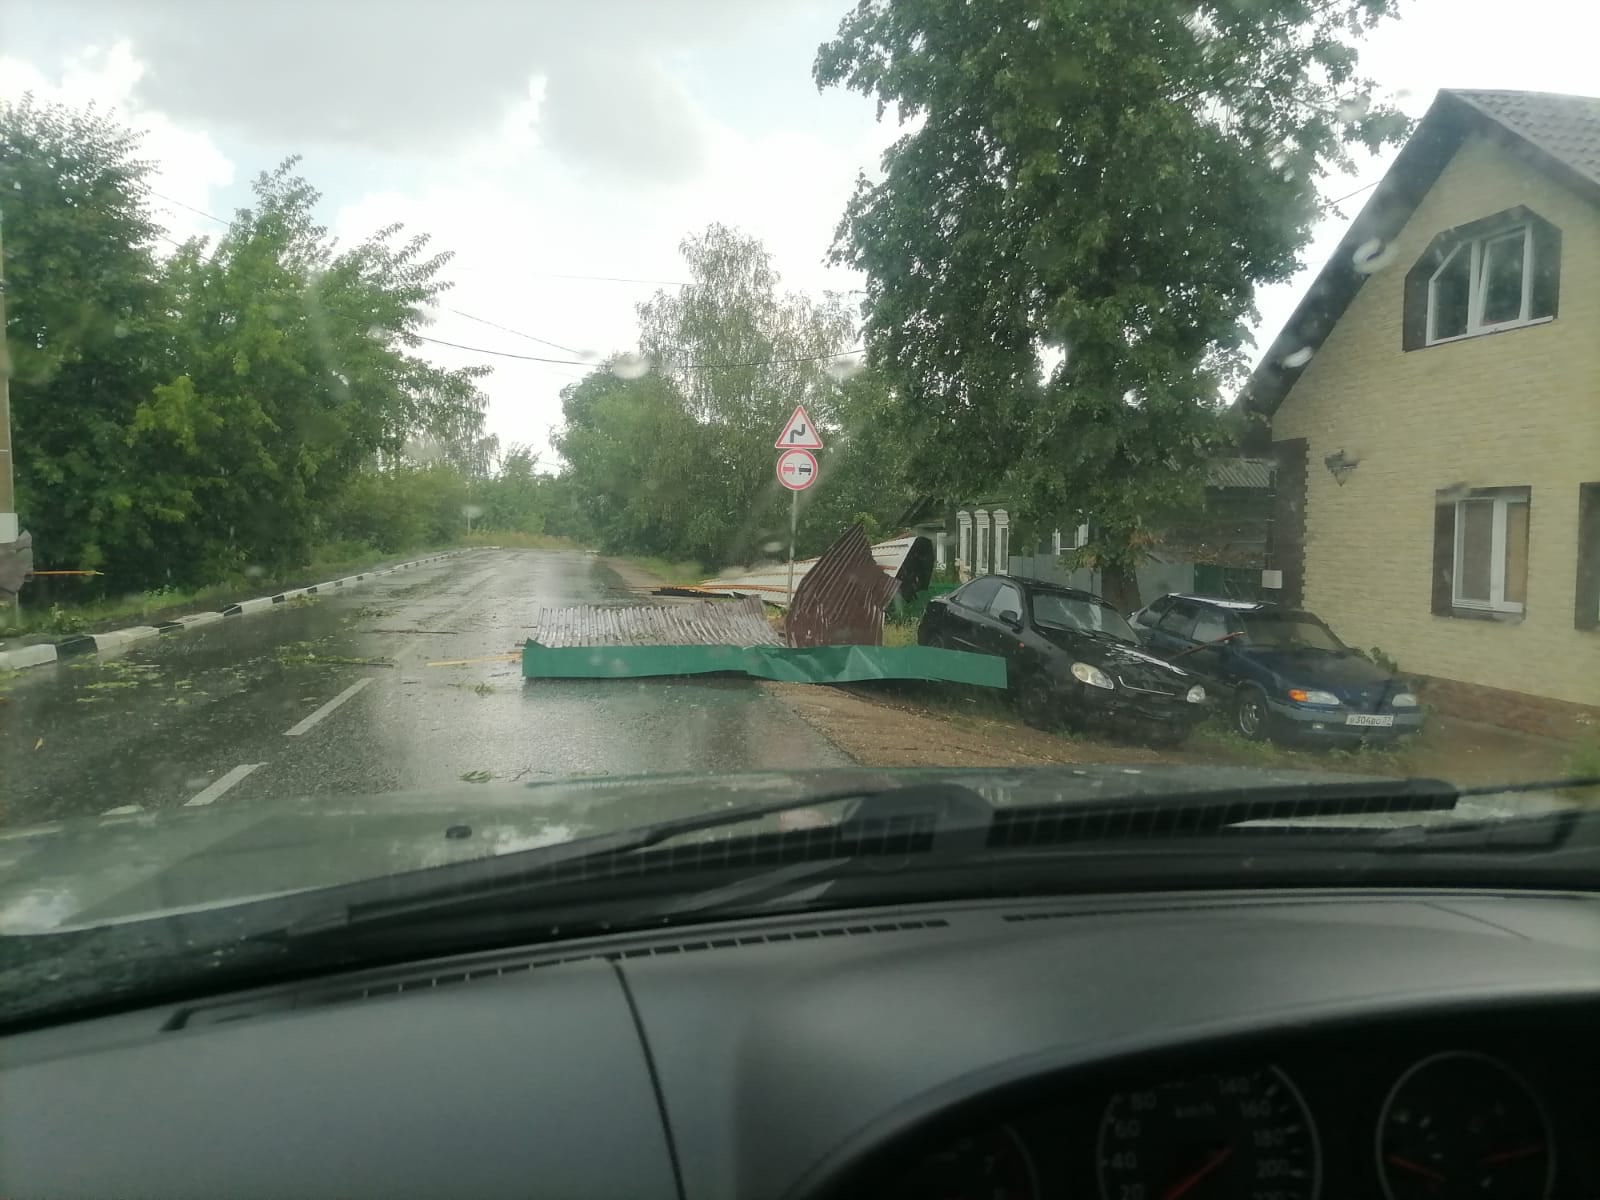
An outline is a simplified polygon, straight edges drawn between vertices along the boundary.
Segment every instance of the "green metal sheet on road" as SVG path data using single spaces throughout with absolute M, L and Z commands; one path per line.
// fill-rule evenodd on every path
M 851 645 L 798 648 L 777 646 L 647 645 L 548 647 L 530 639 L 523 649 L 523 673 L 526 678 L 621 678 L 737 673 L 774 681 L 827 684 L 893 679 L 940 681 L 998 688 L 1006 687 L 1006 660 L 993 656 L 923 646 L 885 647 Z

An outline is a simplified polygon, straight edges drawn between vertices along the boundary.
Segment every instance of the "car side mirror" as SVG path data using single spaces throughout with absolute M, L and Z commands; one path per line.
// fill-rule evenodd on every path
M 1000 613 L 998 619 L 1001 623 L 1015 630 L 1020 630 L 1022 622 L 1020 613 L 1008 610 Z

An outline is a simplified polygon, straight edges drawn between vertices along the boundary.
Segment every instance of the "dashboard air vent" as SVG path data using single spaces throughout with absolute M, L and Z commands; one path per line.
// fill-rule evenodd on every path
M 167 1031 L 220 1024 L 274 1013 L 432 990 L 457 984 L 506 977 L 534 969 L 594 960 L 611 961 L 665 956 L 787 942 L 947 928 L 950 923 L 941 917 L 809 926 L 722 936 L 659 942 L 649 941 L 625 948 L 552 955 L 431 974 L 387 976 L 353 984 L 283 990 L 239 1001 L 189 1007 L 176 1012 L 164 1027 Z

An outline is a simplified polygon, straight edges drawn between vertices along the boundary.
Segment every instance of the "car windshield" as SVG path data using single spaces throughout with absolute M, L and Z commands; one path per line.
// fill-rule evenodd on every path
M 760 836 L 803 838 L 904 777 L 997 771 L 981 794 L 992 805 L 1107 803 L 1119 796 L 1378 780 L 1528 790 L 1469 811 L 1475 821 L 1588 806 L 1578 780 L 1600 774 L 1600 348 L 1600 112 L 1591 7 L 1569 0 L 1129 0 L 104 0 L 0 0 L 0 992 L 44 1007 L 160 961 L 204 988 L 197 913 L 224 932 L 254 904 L 285 928 L 329 911 L 328 889 L 384 886 L 398 904 L 441 872 L 587 845 L 653 847 L 659 823 L 756 810 Z M 615 900 L 612 929 L 666 909 L 596 875 L 579 900 Z M 70 952 L 72 932 L 142 923 L 117 949 Z M 1206 878 L 1174 836 L 1160 883 Z M 686 853 L 681 894 L 704 882 Z
M 1327 627 L 1314 619 L 1301 614 L 1245 613 L 1240 617 L 1247 644 L 1258 648 L 1339 652 L 1347 649 Z
M 1130 643 L 1137 640 L 1136 634 L 1123 616 L 1108 605 L 1087 599 L 1054 592 L 1036 592 L 1032 601 L 1032 618 L 1037 626 L 1098 634 L 1105 634 Z

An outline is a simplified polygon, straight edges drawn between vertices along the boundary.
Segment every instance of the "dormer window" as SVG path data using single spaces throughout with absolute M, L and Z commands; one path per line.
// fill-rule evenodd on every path
M 1431 278 L 1429 296 L 1429 343 L 1436 342 L 1532 321 L 1532 285 L 1535 256 L 1531 226 L 1526 225 L 1493 235 L 1457 244 Z
M 1439 235 L 1407 275 L 1404 348 L 1411 349 L 1543 322 L 1554 317 L 1559 286 L 1560 233 L 1556 228 L 1523 207 Z

